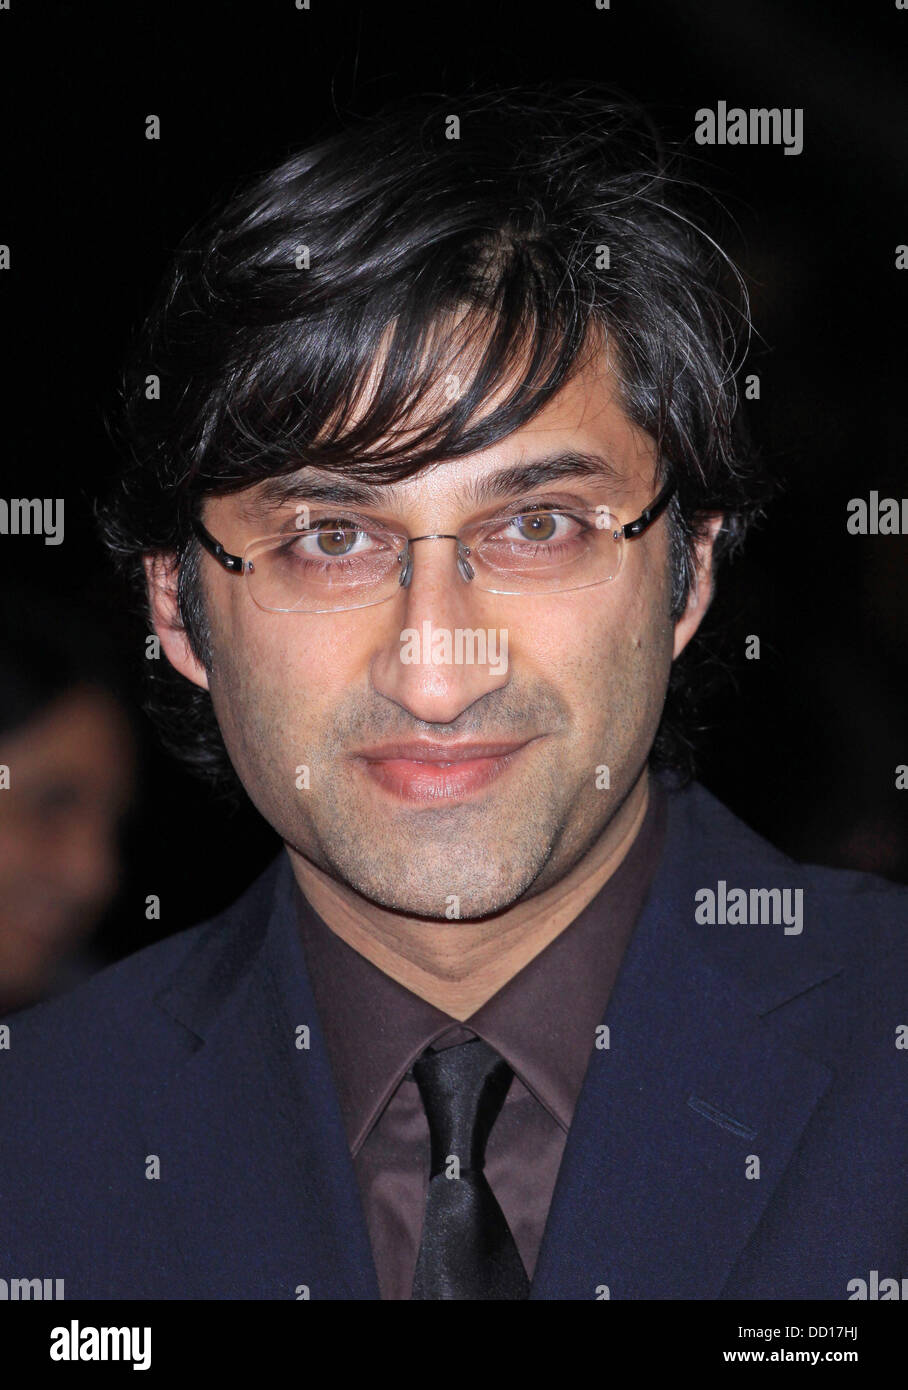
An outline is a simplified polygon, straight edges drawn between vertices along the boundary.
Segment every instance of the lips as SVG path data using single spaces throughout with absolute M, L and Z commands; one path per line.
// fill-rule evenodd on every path
M 476 759 L 505 756 L 524 746 L 528 740 L 515 740 L 492 743 L 436 743 L 413 741 L 391 743 L 360 751 L 356 756 L 371 761 L 404 760 L 416 762 L 439 763 L 451 763 Z
M 490 743 L 437 743 L 414 741 L 392 743 L 361 751 L 356 755 L 365 771 L 373 782 L 396 798 L 414 804 L 438 805 L 465 798 L 487 787 L 507 770 L 533 740 Z

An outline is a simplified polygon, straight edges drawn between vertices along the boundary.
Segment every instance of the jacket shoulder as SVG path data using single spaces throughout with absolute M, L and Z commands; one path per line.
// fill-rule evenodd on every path
M 798 890 L 803 894 L 805 918 L 813 923 L 815 939 L 821 936 L 824 950 L 852 960 L 865 956 L 876 957 L 908 946 L 908 887 L 872 873 L 803 862 L 789 856 L 750 827 L 701 784 L 695 783 L 683 789 L 667 785 L 669 824 L 666 858 L 671 860 L 671 872 L 686 893 L 715 888 L 723 880 L 727 888 Z

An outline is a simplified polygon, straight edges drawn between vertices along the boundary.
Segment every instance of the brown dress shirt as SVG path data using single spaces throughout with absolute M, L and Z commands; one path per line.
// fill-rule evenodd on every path
M 401 985 L 344 942 L 321 919 L 296 886 L 295 899 L 305 955 L 362 1198 L 382 1299 L 410 1299 L 419 1246 L 429 1173 L 429 1132 L 421 1097 L 409 1068 L 427 1047 L 444 1048 L 479 1036 L 506 1058 L 515 1075 L 488 1142 L 484 1172 L 508 1222 L 528 1275 L 532 1278 L 566 1138 L 585 1073 L 622 960 L 661 854 L 666 822 L 666 796 L 656 777 L 650 779 L 649 805 L 635 840 L 618 869 L 570 925 L 462 1024 Z

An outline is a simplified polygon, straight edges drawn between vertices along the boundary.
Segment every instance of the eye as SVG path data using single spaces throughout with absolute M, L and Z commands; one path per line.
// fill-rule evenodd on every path
M 341 558 L 362 552 L 373 538 L 356 523 L 343 520 L 331 520 L 317 523 L 308 535 L 300 537 L 296 544 L 298 549 L 308 557 Z
M 568 539 L 572 533 L 570 528 L 579 524 L 574 517 L 552 510 L 526 511 L 511 518 L 505 523 L 504 532 L 516 527 L 519 540 L 542 543 Z
M 514 523 L 524 539 L 549 540 L 553 538 L 557 530 L 555 517 L 550 513 L 531 514 L 514 518 Z
M 60 821 L 74 812 L 80 804 L 80 793 L 77 787 L 64 783 L 49 783 L 36 789 L 32 801 L 33 809 L 37 816 L 45 822 Z

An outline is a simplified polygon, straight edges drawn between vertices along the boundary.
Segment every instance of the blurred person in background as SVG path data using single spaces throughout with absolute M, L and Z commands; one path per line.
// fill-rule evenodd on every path
M 133 798 L 136 768 L 134 736 L 126 710 L 110 677 L 101 638 L 89 616 L 49 601 L 9 592 L 0 603 L 0 857 L 0 1016 L 75 986 L 107 962 L 92 951 L 92 935 L 118 890 L 121 868 L 118 830 Z

